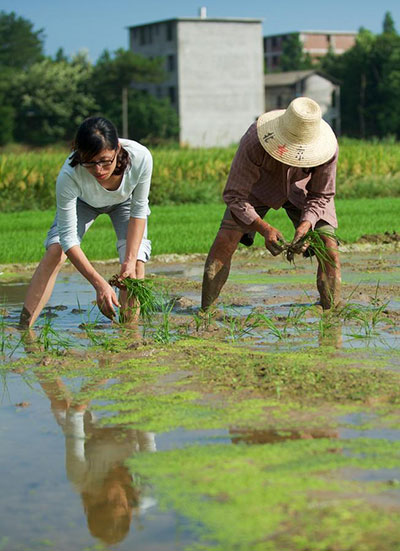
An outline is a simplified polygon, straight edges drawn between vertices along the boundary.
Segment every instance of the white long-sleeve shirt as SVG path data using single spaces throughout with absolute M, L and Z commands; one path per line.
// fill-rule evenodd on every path
M 151 153 L 147 148 L 135 141 L 120 138 L 120 144 L 128 152 L 130 159 L 130 164 L 125 171 L 119 189 L 111 191 L 103 188 L 89 171 L 80 165 L 73 167 L 69 166 L 70 158 L 67 158 L 58 176 L 56 184 L 57 220 L 61 246 L 65 253 L 72 247 L 80 244 L 77 234 L 77 223 L 76 202 L 77 198 L 94 207 L 100 208 L 121 203 L 131 196 L 131 217 L 145 219 L 149 213 L 148 202 L 153 163 Z

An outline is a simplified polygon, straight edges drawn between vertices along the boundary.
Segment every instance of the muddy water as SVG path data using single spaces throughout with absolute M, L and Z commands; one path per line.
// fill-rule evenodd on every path
M 336 417 L 335 428 L 319 427 L 281 430 L 226 426 L 191 430 L 177 425 L 166 432 L 139 430 L 125 423 L 109 424 L 105 421 L 111 412 L 99 398 L 74 404 L 73 395 L 88 382 L 86 376 L 66 380 L 61 374 L 51 379 L 27 367 L 1 371 L 0 442 L 1 491 L 0 496 L 0 551 L 93 549 L 182 550 L 199 541 L 198 527 L 204 520 L 188 514 L 179 502 L 162 494 L 162 483 L 145 475 L 146 465 L 139 471 L 127 467 L 126 461 L 142 457 L 152 461 L 152 455 L 190 449 L 196 444 L 210 449 L 243 444 L 255 446 L 279 445 L 297 441 L 331 440 L 335 449 L 349 442 L 366 439 L 400 443 L 400 430 L 393 421 L 390 426 L 373 425 L 379 413 L 372 413 L 368 407 Z M 365 330 L 365 321 L 344 320 L 336 329 L 334 345 L 340 349 L 362 348 L 368 354 L 399 350 L 398 320 L 400 313 L 400 253 L 391 250 L 385 254 L 343 254 L 344 299 L 361 307 L 383 305 L 388 314 L 371 329 Z M 305 264 L 289 269 L 278 260 L 268 260 L 268 269 L 264 259 L 244 255 L 238 258 L 223 294 L 218 321 L 220 327 L 250 314 L 255 307 L 265 309 L 275 320 L 289 316 L 293 309 L 311 305 L 317 298 L 313 283 L 313 270 Z M 67 336 L 74 347 L 86 348 L 91 342 L 79 327 L 82 323 L 97 323 L 101 331 L 112 334 L 116 330 L 93 308 L 94 290 L 76 273 L 65 272 L 60 276 L 45 314 L 56 333 Z M 177 301 L 172 316 L 189 319 L 196 315 L 199 302 L 202 261 L 187 263 L 152 263 L 148 273 L 170 281 L 169 292 Z M 380 465 L 373 469 L 344 466 L 339 473 L 342 480 L 362 483 L 385 483 L 389 489 L 367 498 L 376 505 L 397 510 L 400 506 L 399 469 L 390 464 L 386 469 Z M 321 337 L 308 330 L 300 337 L 292 326 L 283 342 L 250 326 L 249 331 L 234 336 L 235 346 L 241 339 L 257 349 L 270 348 L 283 351 L 300 346 L 319 346 Z M 0 283 L 0 294 L 4 311 L 3 319 L 15 340 L 17 333 L 15 328 L 26 288 L 26 282 Z M 211 530 L 210 543 L 203 549 L 212 549 L 216 540 L 226 550 L 251 548 L 237 546 Z M 2 356 L 6 365 L 13 359 L 26 357 L 26 349 L 21 345 L 13 349 L 13 357 Z M 386 367 L 395 372 L 400 369 L 397 355 Z M 306 319 L 311 324 L 317 323 L 317 314 L 311 312 Z M 345 451 L 344 456 L 358 456 L 360 451 Z M 233 337 L 229 330 L 222 338 L 227 342 Z M 393 545 L 382 549 L 397 549 L 396 532 Z M 45 321 L 40 318 L 37 333 Z M 376 549 L 365 544 L 363 550 Z M 179 483 L 174 489 L 179 494 Z
M 80 411 L 72 411 L 67 403 L 63 403 L 46 383 L 25 379 L 22 375 L 11 374 L 4 377 L 0 408 L 0 467 L 1 471 L 0 520 L 0 549 L 10 551 L 51 548 L 59 550 L 92 549 L 97 541 L 118 544 L 118 549 L 167 550 L 182 549 L 194 539 L 185 519 L 173 511 L 161 511 L 150 487 L 141 485 L 140 492 L 124 463 L 127 458 L 145 451 L 155 453 L 197 442 L 208 443 L 212 441 L 230 442 L 228 431 L 178 431 L 158 435 L 148 432 L 98 426 L 101 412 L 91 413 L 90 408 Z

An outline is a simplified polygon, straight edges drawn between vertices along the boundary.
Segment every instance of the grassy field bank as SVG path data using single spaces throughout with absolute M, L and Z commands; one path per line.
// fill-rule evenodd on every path
M 236 150 L 236 146 L 225 148 L 198 149 L 156 148 L 151 149 L 154 160 L 154 169 L 152 182 L 151 201 L 153 205 L 197 202 L 202 203 L 219 201 L 229 170 L 230 165 Z M 400 196 L 400 143 L 367 142 L 358 140 L 341 139 L 337 178 L 337 191 L 339 197 L 344 198 Z M 55 183 L 57 175 L 68 154 L 68 150 L 50 149 L 25 152 L 1 152 L 0 157 L 0 192 L 2 199 L 0 206 L 0 212 L 18 211 L 35 208 L 42 209 L 52 208 L 55 203 Z
M 152 206 L 152 213 L 149 219 L 149 236 L 152 241 L 154 254 L 178 253 L 182 254 L 207 252 L 215 236 L 224 210 L 223 203 L 170 205 L 164 206 L 158 205 Z M 0 231 L 2 238 L 2 246 L 0 250 L 0 263 L 22 263 L 39 261 L 43 253 L 43 242 L 54 215 L 54 209 L 43 211 L 27 211 L 12 213 L 0 213 Z M 336 201 L 339 224 L 338 234 L 342 241 L 348 243 L 356 242 L 363 234 L 382 234 L 386 232 L 400 232 L 400 220 L 398 214 L 400 210 L 400 198 L 379 198 L 381 199 L 340 200 Z M 101 215 L 89 231 L 83 243 L 83 248 L 92 260 L 116 258 L 115 235 L 108 217 Z M 270 211 L 267 217 L 268 221 L 280 229 L 288 241 L 293 235 L 293 228 L 284 211 Z M 257 236 L 256 245 L 263 246 L 262 238 Z

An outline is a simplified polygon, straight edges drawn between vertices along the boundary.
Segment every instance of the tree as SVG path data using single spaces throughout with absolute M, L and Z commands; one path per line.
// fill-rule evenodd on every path
M 13 85 L 14 70 L 7 68 L 3 68 L 0 72 L 0 145 L 4 145 L 13 141 L 14 135 L 14 120 L 15 112 L 10 99 L 10 91 Z
M 150 59 L 119 48 L 112 56 L 106 49 L 102 54 L 95 65 L 91 81 L 93 92 L 103 114 L 114 122 L 123 136 L 128 137 L 127 120 L 135 130 L 135 139 L 141 139 L 147 135 L 154 135 L 155 126 L 151 129 L 144 123 L 144 119 L 151 120 L 150 111 L 155 110 L 172 119 L 174 115 L 170 106 L 164 101 L 157 100 L 146 94 L 140 93 L 134 89 L 135 85 L 142 83 L 154 83 L 161 82 L 165 77 L 162 66 L 163 62 L 162 58 Z M 142 112 L 135 102 L 143 102 L 146 97 L 149 117 L 144 117 Z M 141 132 L 137 133 L 138 126 L 142 128 Z M 124 112 L 126 117 L 125 124 L 123 118 Z M 140 112 L 140 122 L 135 117 L 139 117 Z
M 312 67 L 312 61 L 310 55 L 303 52 L 303 44 L 298 33 L 293 33 L 286 38 L 282 47 L 282 55 L 280 61 L 280 69 L 283 71 L 289 71 L 309 69 Z
M 46 59 L 33 65 L 26 71 L 17 75 L 14 87 L 14 103 L 17 114 L 16 119 L 16 138 L 24 142 L 40 145 L 48 144 L 55 141 L 71 139 L 82 120 L 96 111 L 97 106 L 93 97 L 89 91 L 89 82 L 91 69 L 88 64 L 77 61 L 69 63 L 65 61 L 55 62 L 50 59 Z
M 400 137 L 400 38 L 397 33 L 385 32 L 377 36 L 365 29 L 360 29 L 355 45 L 340 56 L 326 56 L 322 61 L 322 70 L 341 80 L 341 96 L 342 128 L 344 133 L 363 138 L 393 135 Z
M 0 15 L 0 66 L 7 67 L 13 67 L 19 69 L 24 69 L 43 58 L 43 43 L 44 39 L 43 30 L 34 31 L 32 22 L 18 16 L 13 12 L 8 14 L 1 10 Z
M 155 143 L 173 139 L 174 140 L 178 139 L 179 133 L 179 121 L 177 113 L 170 105 L 169 98 L 158 99 L 146 92 L 135 90 L 131 90 L 129 96 L 129 126 L 132 136 L 137 140 Z
M 393 35 L 397 34 L 394 21 L 390 12 L 386 12 L 384 17 L 383 26 L 383 33 L 385 34 L 389 34 Z

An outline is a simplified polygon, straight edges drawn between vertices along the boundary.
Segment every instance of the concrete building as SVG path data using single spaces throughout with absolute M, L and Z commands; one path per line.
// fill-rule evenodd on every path
M 267 73 L 265 76 L 265 110 L 285 109 L 295 97 L 304 96 L 312 98 L 320 105 L 323 117 L 332 127 L 338 136 L 341 130 L 340 107 L 340 85 L 337 80 L 317 70 L 308 70 L 304 71 L 295 71 L 275 73 Z
M 354 45 L 357 34 L 355 31 L 300 31 L 297 33 L 290 33 L 275 35 L 269 35 L 264 37 L 264 56 L 265 66 L 268 71 L 279 70 L 281 57 L 285 40 L 292 35 L 299 34 L 299 38 L 303 45 L 303 52 L 310 55 L 312 59 L 316 60 L 331 51 L 337 54 L 341 54 Z
M 151 84 L 142 87 L 157 97 L 169 97 L 173 106 L 177 109 L 180 123 L 180 144 L 195 147 L 224 146 L 237 142 L 248 127 L 264 110 L 264 85 L 262 32 L 261 19 L 208 18 L 203 7 L 198 17 L 178 18 L 129 27 L 129 37 L 130 49 L 135 53 L 151 58 L 161 56 L 165 57 L 165 67 L 167 78 L 164 83 L 155 85 Z

